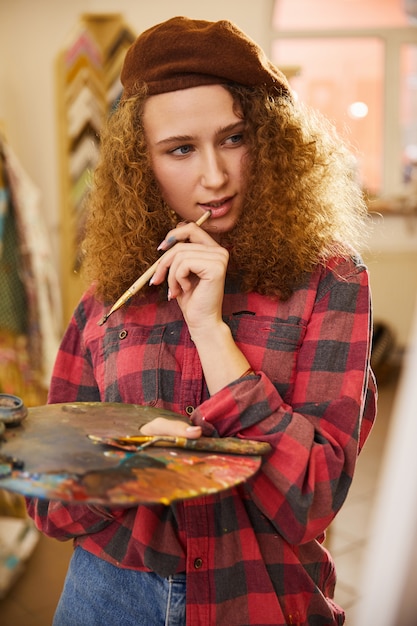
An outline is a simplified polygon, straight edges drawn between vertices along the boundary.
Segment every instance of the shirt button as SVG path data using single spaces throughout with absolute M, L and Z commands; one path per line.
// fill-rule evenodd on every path
M 196 558 L 194 561 L 194 565 L 195 569 L 199 569 L 201 568 L 203 564 L 203 560 L 200 558 Z
M 127 330 L 123 330 L 119 332 L 119 339 L 121 339 L 121 340 L 127 337 L 128 333 Z
M 189 405 L 185 408 L 185 410 L 187 414 L 187 415 L 191 416 L 193 414 L 194 410 L 195 410 L 193 406 Z

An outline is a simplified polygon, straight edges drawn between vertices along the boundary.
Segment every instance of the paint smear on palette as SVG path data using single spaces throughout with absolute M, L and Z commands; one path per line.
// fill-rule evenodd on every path
M 262 456 L 269 450 L 269 445 L 242 440 L 223 439 L 211 440 L 209 449 L 203 450 L 150 446 L 134 452 L 97 444 L 90 440 L 91 433 L 112 438 L 139 435 L 142 425 L 159 416 L 169 419 L 187 419 L 167 410 L 151 407 L 118 403 L 65 403 L 27 409 L 29 414 L 20 426 L 6 429 L 0 449 L 1 455 L 21 461 L 20 466 L 10 471 L 10 467 L 0 465 L 0 487 L 26 496 L 71 502 L 95 503 L 104 505 L 131 506 L 140 503 L 169 503 L 175 500 L 205 495 L 232 487 L 250 478 L 260 468 Z M 230 454 L 230 450 L 241 454 Z
M 103 469 L 89 471 L 82 475 L 74 475 L 52 472 L 36 474 L 15 471 L 8 477 L 1 481 L 1 487 L 31 497 L 37 497 L 68 502 L 91 503 L 115 506 L 130 506 L 141 503 L 162 503 L 167 505 L 176 500 L 187 499 L 210 494 L 230 488 L 250 478 L 260 468 L 261 456 L 246 456 L 223 455 L 156 448 L 143 453 L 127 454 L 121 451 L 112 451 L 105 453 L 114 459 L 118 457 L 119 462 L 116 466 Z

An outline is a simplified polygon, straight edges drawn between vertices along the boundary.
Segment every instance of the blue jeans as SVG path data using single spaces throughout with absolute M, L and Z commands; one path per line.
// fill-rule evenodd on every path
M 76 548 L 70 562 L 62 594 L 54 617 L 53 626 L 185 626 L 185 600 L 186 578 L 185 574 L 177 574 L 164 579 L 153 573 L 143 572 L 119 568 L 99 558 L 80 548 Z

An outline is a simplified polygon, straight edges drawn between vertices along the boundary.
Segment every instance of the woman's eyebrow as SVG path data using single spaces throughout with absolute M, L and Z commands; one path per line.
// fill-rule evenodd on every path
M 193 141 L 194 137 L 190 135 L 174 135 L 160 140 L 156 142 L 156 145 L 161 145 L 175 143 L 185 143 Z M 244 121 L 242 120 L 237 121 L 239 122 L 235 122 L 220 128 L 215 131 L 216 136 L 226 134 L 231 132 L 235 132 L 238 130 L 242 130 L 244 126 Z
M 216 132 L 216 134 L 220 135 L 221 134 L 225 134 L 239 130 L 243 129 L 245 124 L 243 120 L 238 121 L 230 124 L 224 127 L 219 128 Z
M 156 145 L 160 145 L 174 143 L 184 143 L 189 142 L 193 140 L 193 137 L 189 135 L 175 135 L 163 139 L 156 142 Z

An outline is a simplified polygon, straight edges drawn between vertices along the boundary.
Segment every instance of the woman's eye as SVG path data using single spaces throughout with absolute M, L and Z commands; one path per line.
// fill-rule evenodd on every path
M 192 147 L 189 145 L 182 145 L 170 151 L 170 154 L 181 156 L 187 155 L 188 154 L 192 151 Z
M 243 133 L 237 133 L 227 138 L 225 142 L 233 145 L 242 143 L 243 141 Z

